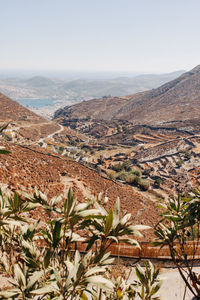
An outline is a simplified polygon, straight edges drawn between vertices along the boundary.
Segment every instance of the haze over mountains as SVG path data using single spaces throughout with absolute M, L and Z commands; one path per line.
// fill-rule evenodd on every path
M 175 78 L 184 72 L 182 71 L 178 71 L 166 74 L 150 74 L 131 77 L 121 77 L 109 79 L 87 79 L 87 78 L 71 80 L 55 79 L 42 76 L 36 76 L 29 78 L 25 78 L 25 79 L 17 77 L 0 79 L 0 91 L 13 99 L 19 100 L 24 99 L 33 99 L 30 105 L 30 101 L 26 103 L 31 107 L 37 108 L 37 101 L 34 102 L 34 99 L 41 99 L 41 103 L 40 106 L 46 106 L 45 99 L 50 99 L 47 111 L 37 109 L 36 112 L 38 113 L 42 112 L 42 115 L 46 114 L 48 117 L 48 111 L 53 112 L 60 107 L 61 107 L 93 98 L 111 95 L 112 96 L 121 96 L 155 88 L 164 83 Z M 44 105 L 42 105 L 43 101 Z
M 80 103 L 80 104 L 67 107 L 62 110 L 56 112 L 55 117 L 64 118 L 62 119 L 85 118 L 90 117 L 91 119 L 112 121 L 110 120 L 126 120 L 134 124 L 162 124 L 166 122 L 184 121 L 193 120 L 199 120 L 200 112 L 200 65 L 190 71 L 183 74 L 177 78 L 155 89 L 123 97 L 108 97 L 105 99 L 96 99 Z

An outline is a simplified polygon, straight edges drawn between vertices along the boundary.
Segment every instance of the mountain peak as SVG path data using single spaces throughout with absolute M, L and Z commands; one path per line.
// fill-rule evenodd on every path
M 83 118 L 89 116 L 94 119 L 114 120 L 127 120 L 135 124 L 161 124 L 164 122 L 192 120 L 199 117 L 200 111 L 199 105 L 200 97 L 200 64 L 190 71 L 183 74 L 177 78 L 164 84 L 158 88 L 148 91 L 127 96 L 128 97 L 114 98 L 111 97 L 105 101 L 105 99 L 92 100 L 80 103 L 63 109 L 63 118 L 73 119 L 74 118 Z M 61 118 L 62 114 L 60 110 L 59 114 L 59 118 Z
M 200 64 L 198 65 L 189 72 L 198 73 L 200 72 L 200 71 Z

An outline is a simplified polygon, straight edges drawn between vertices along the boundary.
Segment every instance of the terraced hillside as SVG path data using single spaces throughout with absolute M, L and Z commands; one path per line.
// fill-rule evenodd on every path
M 98 166 L 101 171 L 106 173 L 110 177 L 127 185 L 131 185 L 134 190 L 140 192 L 150 198 L 159 200 L 173 197 L 179 193 L 185 194 L 190 191 L 195 187 L 199 188 L 200 184 L 199 170 L 200 166 L 200 135 L 196 135 L 184 137 L 166 136 L 167 141 L 160 135 L 152 141 L 152 137 L 148 141 L 148 136 L 143 135 L 141 138 L 140 143 L 134 146 L 116 145 L 112 146 L 108 146 L 103 150 L 95 153 L 90 159 L 91 165 Z
M 106 122 L 101 120 L 92 123 L 89 119 L 83 123 L 82 119 L 77 121 L 78 126 L 76 128 L 78 131 L 90 136 L 90 142 L 85 144 L 87 151 L 85 155 L 87 159 L 84 163 L 102 172 L 113 179 L 131 185 L 133 189 L 137 191 L 142 187 L 142 194 L 149 198 L 157 200 L 166 199 L 170 196 L 176 195 L 180 192 L 184 193 L 189 191 L 194 187 L 198 187 L 200 184 L 196 170 L 200 165 L 200 134 L 197 126 L 192 130 L 186 125 L 180 128 L 164 126 L 135 125 L 122 121 L 113 121 Z M 125 172 L 119 165 L 128 164 L 130 172 Z M 135 179 L 134 169 L 142 175 Z M 143 191 L 143 186 L 144 182 L 148 191 Z M 79 160 L 78 152 L 76 156 Z
M 123 97 L 107 97 L 84 102 L 77 105 L 70 106 L 56 112 L 55 119 L 64 126 L 72 128 L 88 136 L 93 138 L 93 143 L 88 144 L 88 161 L 89 165 L 99 169 L 115 180 L 119 180 L 132 186 L 135 190 L 142 189 L 142 193 L 148 195 L 148 197 L 158 199 L 166 199 L 169 195 L 173 196 L 179 192 L 188 192 L 192 187 L 200 185 L 198 174 L 199 167 L 200 123 L 200 65 L 192 70 L 183 74 L 176 79 L 167 83 L 156 89 Z M 135 178 L 135 171 L 139 174 L 138 178 Z M 124 163 L 126 167 L 129 171 L 123 169 Z
M 199 174 L 200 160 L 200 153 L 199 149 L 200 141 L 200 137 L 194 137 L 189 138 L 185 139 L 181 139 L 158 145 L 140 152 L 133 157 L 137 160 L 137 165 L 142 173 L 145 169 L 150 171 L 147 177 L 152 187 L 156 187 L 164 198 L 169 198 L 167 197 L 172 196 L 178 192 L 185 193 L 191 191 L 194 186 L 200 186 Z

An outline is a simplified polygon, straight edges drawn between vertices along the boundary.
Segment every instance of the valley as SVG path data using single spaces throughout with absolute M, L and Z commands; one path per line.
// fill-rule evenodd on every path
M 0 50 L 0 300 L 186 300 L 200 299 L 200 66 L 199 55 L 200 1 L 150 1 L 146 0 L 56 1 L 0 0 L 1 45 Z
M 195 186 L 200 184 L 199 176 L 200 158 L 199 145 L 200 147 L 200 123 L 199 112 L 200 94 L 199 90 L 200 74 L 200 66 L 182 75 L 178 78 L 158 88 L 151 91 L 123 97 L 110 97 L 91 100 L 59 110 L 54 114 L 54 120 L 66 127 L 90 137 L 90 143 L 78 146 L 87 151 L 86 158 L 82 159 L 81 155 L 77 155 L 77 159 L 86 163 L 106 176 L 118 181 L 131 185 L 134 190 L 141 190 L 145 194 L 154 199 L 158 200 L 162 199 L 166 200 L 169 196 L 173 197 L 179 193 L 187 193 Z M 186 98 L 189 101 L 186 106 Z M 183 112 L 183 106 L 187 108 Z M 170 108 L 170 115 L 167 114 Z
M 0 93 L 1 108 L 0 117 L 1 126 L 6 124 L 6 128 L 2 133 L 2 147 L 11 151 L 11 155 L 1 158 L 1 169 L 0 182 L 7 185 L 12 189 L 26 190 L 33 192 L 35 186 L 52 196 L 66 190 L 72 185 L 76 196 L 83 199 L 98 193 L 103 192 L 104 197 L 110 197 L 108 206 L 112 206 L 116 197 L 120 196 L 124 210 L 131 212 L 134 219 L 140 218 L 140 222 L 157 224 L 158 218 L 157 205 L 163 203 L 170 197 L 176 197 L 178 193 L 187 194 L 194 188 L 200 186 L 200 120 L 197 116 L 198 106 L 193 107 L 193 101 L 191 102 L 194 118 L 174 120 L 173 116 L 166 121 L 158 118 L 150 122 L 144 116 L 137 125 L 135 120 L 124 118 L 118 119 L 119 112 L 131 103 L 134 109 L 134 101 L 140 101 L 143 106 L 142 98 L 145 104 L 147 95 L 158 94 L 160 90 L 165 90 L 167 94 L 171 94 L 170 88 L 176 89 L 179 82 L 185 81 L 184 85 L 188 88 L 191 76 L 195 76 L 196 81 L 200 70 L 189 72 L 163 87 L 151 91 L 129 96 L 111 98 L 107 97 L 83 102 L 79 104 L 56 111 L 53 121 L 48 120 L 23 107 Z M 194 100 L 200 97 L 197 90 Z M 178 96 L 179 102 L 183 101 Z M 133 114 L 131 109 L 128 114 Z M 152 216 L 148 215 L 150 210 Z
M 149 226 L 148 230 L 143 230 L 142 235 L 136 238 L 141 245 L 141 250 L 132 245 L 127 245 L 122 242 L 120 245 L 113 244 L 109 249 L 113 255 L 118 257 L 118 261 L 112 268 L 119 267 L 123 269 L 128 262 L 129 268 L 135 261 L 148 258 L 154 259 L 157 264 L 171 266 L 170 254 L 166 247 L 162 248 L 152 246 L 151 242 L 155 240 L 155 227 L 161 219 L 160 215 L 169 198 L 174 199 L 179 195 L 188 196 L 192 190 L 200 187 L 200 120 L 197 114 L 199 108 L 191 103 L 189 109 L 193 111 L 193 120 L 188 113 L 188 118 L 184 115 L 183 119 L 163 118 L 158 112 L 158 118 L 150 121 L 144 116 L 138 123 L 128 118 L 117 118 L 119 111 L 123 110 L 132 100 L 140 98 L 149 93 L 157 93 L 156 90 L 139 94 L 117 98 L 106 97 L 88 101 L 56 111 L 52 121 L 38 115 L 2 94 L 0 94 L 0 125 L 2 129 L 0 141 L 0 150 L 6 149 L 10 154 L 0 155 L 0 187 L 2 191 L 17 192 L 28 198 L 32 195 L 37 195 L 42 203 L 54 203 L 59 195 L 63 195 L 66 199 L 70 187 L 81 206 L 86 201 L 96 201 L 103 204 L 103 208 L 110 213 L 115 205 L 116 199 L 120 198 L 121 216 L 126 214 L 136 226 L 145 225 Z M 23 216 L 31 226 L 40 222 L 40 226 L 52 222 L 48 208 L 45 212 L 38 203 L 35 208 L 25 212 Z M 90 230 L 81 229 L 77 232 L 82 240 L 92 237 Z M 76 246 L 80 252 L 85 253 L 86 245 L 77 241 L 70 251 Z M 7 278 L 3 276 L 1 287 L 10 288 Z M 164 286 L 160 293 L 169 295 L 169 291 Z M 63 206 L 63 198 L 61 203 L 55 205 L 56 210 Z M 187 241 L 186 247 L 192 247 L 193 242 Z M 194 97 L 199 104 L 198 91 Z M 129 115 L 135 114 L 129 108 Z M 177 287 L 173 287 L 173 294 Z M 195 259 L 200 256 L 196 253 Z

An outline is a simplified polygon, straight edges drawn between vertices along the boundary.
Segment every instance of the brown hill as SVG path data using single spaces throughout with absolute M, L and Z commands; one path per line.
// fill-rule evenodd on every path
M 93 170 L 63 157 L 54 155 L 54 154 L 35 146 L 30 147 L 11 144 L 9 143 L 2 143 L 0 144 L 11 151 L 11 155 L 0 155 L 0 184 L 6 184 L 12 190 L 23 190 L 33 192 L 35 187 L 51 196 L 58 195 L 64 191 L 67 191 L 70 186 L 72 187 L 75 194 L 80 201 L 98 193 L 103 192 L 103 197 L 108 196 L 109 198 L 108 207 L 113 206 L 114 203 L 117 197 L 120 197 L 121 201 L 122 210 L 132 212 L 135 223 L 141 223 L 151 225 L 155 224 L 158 220 L 158 211 L 156 207 L 156 203 L 150 200 L 144 196 L 134 191 L 132 188 L 102 177 L 102 176 Z
M 38 116 L 7 97 L 1 94 L 0 99 L 1 106 L 0 123 L 11 122 L 5 132 L 6 138 L 9 132 L 12 139 L 10 143 L 1 141 L 0 146 L 10 150 L 10 155 L 0 155 L 0 186 L 5 184 L 12 190 L 22 190 L 32 193 L 36 187 L 43 192 L 50 196 L 58 195 L 68 190 L 71 186 L 75 194 L 81 202 L 92 195 L 103 192 L 103 197 L 109 197 L 108 208 L 114 205 L 116 198 L 120 196 L 121 202 L 122 210 L 132 213 L 135 223 L 151 225 L 156 224 L 159 218 L 159 214 L 156 206 L 157 204 L 146 196 L 136 191 L 131 187 L 113 181 L 103 177 L 100 174 L 93 170 L 52 152 L 49 148 L 41 148 L 37 146 L 38 141 L 48 144 L 44 140 L 51 139 L 55 134 L 58 139 L 60 135 L 64 137 L 67 133 L 72 134 L 71 132 L 67 132 L 63 127 Z M 144 235 L 145 240 L 151 239 L 152 230 Z M 18 136 L 23 137 L 23 145 L 18 143 L 22 141 Z M 27 216 L 37 218 L 39 215 Z
M 61 127 L 57 124 L 39 116 L 24 107 L 6 96 L 0 93 L 0 125 L 4 123 L 10 123 L 7 130 L 8 137 L 15 141 L 24 143 L 27 141 L 37 141 L 41 138 L 49 135 L 59 130 Z M 12 130 L 13 134 L 9 134 Z
M 0 113 L 0 121 L 8 121 L 12 120 L 13 121 L 35 123 L 39 123 L 46 122 L 46 119 L 43 118 L 37 115 L 24 107 L 18 103 L 12 100 L 8 97 L 0 93 L 0 108 L 1 106 Z
M 112 98 L 106 98 L 96 99 L 80 103 L 60 110 L 55 113 L 55 118 L 61 119 L 89 118 L 99 120 L 101 119 L 106 120 L 112 120 L 116 119 L 121 120 L 127 120 L 135 124 L 161 124 L 168 122 L 191 120 L 195 119 L 199 121 L 200 109 L 199 102 L 200 104 L 200 66 L 198 66 L 191 71 L 185 73 L 176 79 L 167 83 L 156 89 L 120 98 L 116 97 Z

